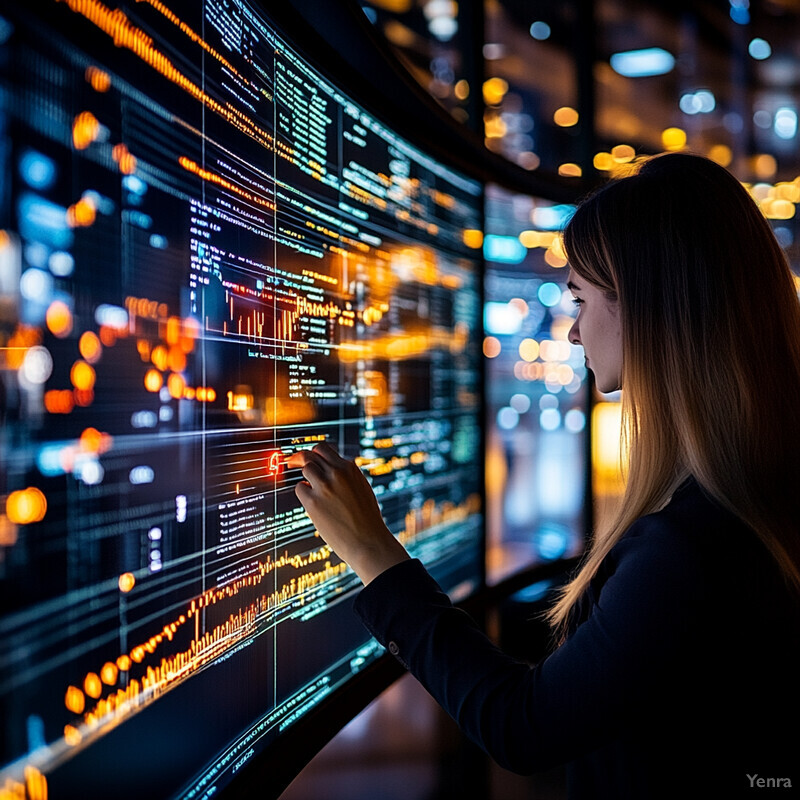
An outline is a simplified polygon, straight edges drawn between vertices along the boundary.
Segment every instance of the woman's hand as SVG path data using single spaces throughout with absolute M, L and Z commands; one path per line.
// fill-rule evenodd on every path
M 296 451 L 286 462 L 289 467 L 301 469 L 304 480 L 296 485 L 296 494 L 322 537 L 338 556 L 348 563 L 365 585 L 390 566 L 410 558 L 404 548 L 388 529 L 383 519 L 375 496 L 367 480 L 355 463 L 344 459 L 328 443 L 322 443 L 309 450 Z

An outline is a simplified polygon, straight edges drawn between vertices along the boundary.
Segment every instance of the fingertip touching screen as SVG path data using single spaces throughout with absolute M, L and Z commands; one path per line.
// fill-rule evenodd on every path
M 286 464 L 289 453 L 326 441 L 357 461 L 371 481 L 390 528 L 457 600 L 476 592 L 483 582 L 483 470 L 481 436 L 481 184 L 435 159 L 381 119 L 276 27 L 264 6 L 247 1 L 53 2 L 6 5 L 0 12 L 0 152 L 3 167 L 0 302 L 2 436 L 0 440 L 0 705 L 2 709 L 0 796 L 39 798 L 209 797 L 229 785 L 239 771 L 382 655 L 350 610 L 360 582 L 320 539 L 293 492 L 300 475 Z

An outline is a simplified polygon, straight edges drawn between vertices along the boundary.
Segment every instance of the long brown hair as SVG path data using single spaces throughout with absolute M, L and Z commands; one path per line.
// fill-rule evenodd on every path
M 586 588 L 603 558 L 637 518 L 662 508 L 682 481 L 692 474 L 704 490 L 753 529 L 777 561 L 789 584 L 800 592 L 800 306 L 789 265 L 769 225 L 744 187 L 726 169 L 700 156 L 672 153 L 648 159 L 636 174 L 608 184 L 580 205 L 564 231 L 564 246 L 573 271 L 620 302 L 623 344 L 623 426 L 629 457 L 625 495 L 618 516 L 607 531 L 596 533 L 583 565 L 549 614 L 550 622 L 563 633 L 572 607 Z

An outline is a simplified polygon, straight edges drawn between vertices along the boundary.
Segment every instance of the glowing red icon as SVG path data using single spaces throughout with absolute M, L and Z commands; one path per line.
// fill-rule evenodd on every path
M 281 461 L 281 455 L 280 451 L 275 451 L 269 455 L 267 463 L 267 476 L 275 478 L 281 473 L 282 462 Z

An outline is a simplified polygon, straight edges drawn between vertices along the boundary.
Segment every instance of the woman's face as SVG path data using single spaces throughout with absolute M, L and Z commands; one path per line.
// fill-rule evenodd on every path
M 568 338 L 571 343 L 583 346 L 587 365 L 594 375 L 597 389 L 604 393 L 615 391 L 621 388 L 622 367 L 622 344 L 621 325 L 618 302 L 609 300 L 603 291 L 579 276 L 571 269 L 568 278 L 568 287 L 573 294 L 578 310 L 576 319 L 569 332 Z

